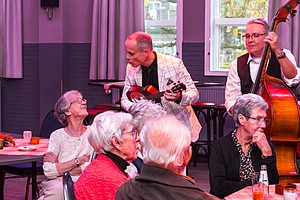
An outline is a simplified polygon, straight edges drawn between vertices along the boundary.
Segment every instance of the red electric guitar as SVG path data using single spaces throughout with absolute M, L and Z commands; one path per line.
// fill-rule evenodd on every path
M 163 95 L 165 91 L 160 92 L 152 85 L 146 85 L 144 88 L 140 86 L 133 86 L 128 90 L 126 94 L 128 98 L 130 101 L 134 101 L 144 99 L 152 100 L 156 100 L 163 96 Z M 182 83 L 179 83 L 171 88 L 170 90 L 166 90 L 174 93 L 176 92 L 179 92 L 185 90 L 186 90 L 186 86 Z

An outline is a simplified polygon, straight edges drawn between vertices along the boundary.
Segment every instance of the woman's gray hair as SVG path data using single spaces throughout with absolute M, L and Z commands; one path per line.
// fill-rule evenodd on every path
M 78 90 L 71 90 L 66 92 L 58 99 L 58 100 L 55 105 L 54 109 L 55 113 L 55 115 L 61 123 L 65 126 L 69 125 L 68 124 L 67 115 L 64 113 L 68 111 L 71 105 L 71 100 L 72 102 L 71 95 L 74 94 L 83 96 L 82 95 Z
M 161 117 L 153 119 L 147 122 L 143 128 L 140 134 L 140 140 L 142 151 L 143 156 L 143 160 L 145 164 L 160 166 L 169 169 L 173 166 L 178 167 L 183 167 L 184 162 L 183 158 L 185 157 L 183 155 L 190 146 L 191 142 L 191 134 L 189 128 L 180 121 L 173 115 L 166 115 Z
M 106 111 L 106 112 L 101 113 L 96 116 L 91 126 L 91 131 L 89 137 L 88 135 L 88 140 L 91 145 L 97 153 L 103 153 L 104 151 L 111 152 L 114 147 L 112 145 L 111 141 L 113 134 L 117 139 L 118 141 L 122 141 L 122 133 L 125 129 L 127 124 L 131 124 L 132 122 L 132 117 L 129 113 L 121 112 L 110 111 Z
M 133 117 L 133 126 L 139 131 L 140 131 L 146 122 L 151 119 L 162 116 L 167 114 L 163 107 L 158 104 L 156 104 L 153 102 L 152 101 L 143 99 L 134 104 L 130 107 L 129 112 Z
M 264 99 L 260 96 L 256 94 L 248 93 L 250 94 L 245 94 L 237 98 L 236 102 L 233 107 L 233 118 L 235 122 L 235 125 L 239 127 L 240 123 L 238 119 L 238 115 L 241 114 L 245 116 L 251 116 L 253 110 L 257 108 L 259 108 L 265 111 L 268 109 L 268 105 Z
M 144 32 L 138 31 L 139 32 L 135 32 L 130 35 L 129 35 L 127 39 L 130 40 L 135 40 L 139 49 L 142 51 L 146 49 L 154 50 L 153 49 L 152 39 L 150 35 Z
M 261 18 L 255 18 L 257 19 L 250 20 L 247 24 L 247 25 L 252 24 L 258 24 L 263 25 L 264 29 L 264 34 L 266 34 L 267 36 L 270 27 L 268 23 L 265 19 Z

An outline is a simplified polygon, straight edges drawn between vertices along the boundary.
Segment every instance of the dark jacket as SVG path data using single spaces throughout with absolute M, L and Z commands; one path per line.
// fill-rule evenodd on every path
M 223 198 L 247 186 L 251 186 L 251 181 L 241 181 L 239 176 L 240 172 L 240 155 L 236 146 L 233 141 L 231 132 L 230 134 L 216 140 L 211 147 L 211 153 L 209 165 L 209 172 L 210 186 L 211 188 L 210 193 L 220 198 Z M 253 146 L 251 153 L 251 158 L 253 167 L 255 172 L 259 172 L 262 164 L 268 165 L 267 166 L 269 184 L 277 184 L 279 181 L 279 177 L 276 165 L 276 159 L 274 147 L 272 143 L 270 143 L 271 148 L 273 153 L 272 155 L 264 159 L 261 157 L 262 153 L 257 146 Z
M 162 200 L 178 199 L 201 200 L 208 200 L 213 199 L 211 196 L 195 186 L 194 183 L 180 175 L 166 169 L 150 166 L 144 165 L 139 176 L 134 179 L 131 179 L 124 183 L 117 191 L 116 200 L 130 200 L 128 199 L 137 200 L 141 199 L 146 200 L 155 200 L 153 199 Z

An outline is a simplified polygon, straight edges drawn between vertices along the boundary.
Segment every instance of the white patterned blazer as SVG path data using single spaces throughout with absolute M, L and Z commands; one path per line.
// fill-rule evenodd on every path
M 183 63 L 181 59 L 166 55 L 157 53 L 157 67 L 159 87 L 158 91 L 164 91 L 168 89 L 167 85 L 170 81 L 183 83 L 186 87 L 186 90 L 182 92 L 182 98 L 180 104 L 178 104 L 172 101 L 168 101 L 163 97 L 161 97 L 161 103 L 163 107 L 168 114 L 174 114 L 176 118 L 180 120 L 190 128 L 193 142 L 198 139 L 201 128 L 202 128 L 192 108 L 191 109 L 191 104 L 198 101 L 199 97 L 199 93 L 189 73 Z M 141 66 L 136 67 L 132 67 L 129 63 L 126 70 L 125 83 L 121 100 L 121 105 L 127 112 L 134 102 L 132 102 L 128 99 L 126 94 L 129 89 L 133 86 L 137 85 L 142 87 L 142 71 Z

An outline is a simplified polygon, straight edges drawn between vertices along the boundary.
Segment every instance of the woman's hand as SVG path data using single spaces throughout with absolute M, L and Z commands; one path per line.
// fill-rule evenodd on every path
M 265 134 L 264 132 L 256 131 L 253 135 L 252 143 L 257 145 L 260 150 L 262 151 L 262 155 L 265 156 L 270 156 L 272 155 L 272 151 Z
M 80 165 L 81 165 L 89 161 L 90 157 L 88 156 L 80 156 L 82 157 L 78 157 L 79 161 L 80 161 Z
M 44 154 L 43 161 L 43 162 L 47 162 L 56 163 L 58 162 L 57 157 L 53 152 L 47 152 Z

